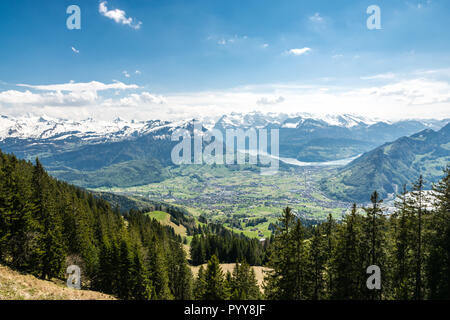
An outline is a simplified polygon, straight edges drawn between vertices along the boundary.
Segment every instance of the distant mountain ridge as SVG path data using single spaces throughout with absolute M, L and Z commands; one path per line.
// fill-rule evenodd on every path
M 0 115 L 0 149 L 9 153 L 13 153 L 20 158 L 32 160 L 38 156 L 51 174 L 58 178 L 85 187 L 116 186 L 133 186 L 162 181 L 169 173 L 166 168 L 172 165 L 170 154 L 176 142 L 170 140 L 174 131 L 181 128 L 193 131 L 193 120 L 171 121 L 152 120 L 144 121 L 127 120 L 119 118 L 112 121 L 99 121 L 91 118 L 79 121 L 52 118 L 45 116 L 38 117 L 28 116 L 17 118 Z M 228 129 L 280 129 L 280 156 L 306 162 L 331 161 L 353 157 L 376 147 L 384 143 L 428 128 L 439 129 L 445 124 L 443 120 L 408 120 L 393 122 L 384 122 L 351 115 L 338 115 L 318 116 L 307 114 L 288 115 L 284 114 L 252 112 L 247 114 L 233 113 L 221 116 L 218 120 L 207 119 L 201 122 L 205 130 L 215 128 L 224 132 Z
M 384 144 L 364 154 L 339 170 L 337 174 L 322 181 L 322 187 L 328 194 L 341 200 L 354 201 L 367 201 L 370 197 L 370 193 L 376 189 L 383 197 L 391 193 L 401 192 L 403 185 L 417 179 L 422 174 L 429 189 L 432 184 L 440 179 L 446 165 L 450 164 L 450 123 L 438 131 L 427 129 L 407 137 L 399 138 L 393 142 Z

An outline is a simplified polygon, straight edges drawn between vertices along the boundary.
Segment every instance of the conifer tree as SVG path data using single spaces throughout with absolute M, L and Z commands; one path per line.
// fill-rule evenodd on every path
M 385 220 L 383 216 L 383 210 L 381 207 L 382 199 L 380 199 L 378 192 L 374 191 L 371 195 L 371 207 L 367 208 L 363 208 L 366 214 L 364 226 L 365 238 L 365 247 L 366 245 L 368 255 L 366 257 L 365 268 L 374 265 L 378 266 L 381 270 L 381 272 L 387 271 L 386 264 L 385 248 L 386 246 L 384 229 L 386 228 Z M 367 297 L 373 300 L 381 298 L 383 287 L 382 290 L 366 290 Z
M 141 248 L 136 244 L 134 248 L 133 257 L 133 262 L 131 272 L 131 286 L 132 288 L 130 294 L 131 298 L 137 300 L 150 300 L 151 298 L 152 288 L 151 283 L 148 277 L 148 273 L 145 267 L 141 252 Z
M 424 181 L 421 174 L 419 178 L 413 185 L 413 187 L 410 193 L 409 204 L 413 211 L 414 215 L 414 233 L 415 269 L 415 280 L 414 299 L 418 300 L 422 300 L 424 295 L 423 280 L 423 265 L 424 255 L 423 251 L 424 249 L 423 234 L 425 219 L 427 214 L 426 205 L 428 201 L 428 198 L 424 191 Z
M 202 300 L 227 300 L 229 294 L 226 289 L 225 277 L 221 268 L 217 257 L 214 254 L 209 261 L 206 269 L 204 277 L 205 281 L 205 291 L 202 297 L 201 296 Z
M 257 300 L 261 298 L 261 294 L 258 285 L 254 271 L 249 264 L 244 261 L 235 264 L 232 275 L 230 283 L 230 287 L 231 297 L 232 300 Z
M 313 226 L 313 237 L 310 242 L 308 268 L 309 280 L 309 284 L 311 288 L 310 292 L 311 299 L 315 300 L 319 300 L 325 297 L 326 288 L 327 284 L 327 280 L 325 277 L 326 273 L 327 251 L 326 251 L 328 243 L 326 241 L 326 235 L 323 235 L 320 226 Z
M 270 269 L 265 278 L 264 291 L 267 298 L 275 300 L 286 300 L 291 299 L 293 291 L 292 276 L 293 270 L 292 255 L 292 245 L 290 237 L 295 218 L 290 207 L 286 207 L 283 211 L 283 213 L 279 219 L 280 226 L 276 226 L 276 233 L 273 240 L 270 251 L 268 266 Z
M 412 233 L 413 213 L 408 201 L 408 193 L 405 185 L 404 185 L 402 195 L 399 195 L 396 204 L 397 211 L 391 216 L 391 222 L 394 226 L 393 231 L 394 235 L 393 262 L 393 274 L 392 278 L 393 296 L 396 299 L 406 300 L 411 299 L 414 288 L 414 270 L 412 266 L 414 261 L 413 252 Z
M 206 289 L 206 285 L 205 272 L 203 266 L 200 266 L 197 277 L 195 281 L 194 288 L 194 298 L 197 300 L 202 300 L 205 295 Z
M 363 299 L 362 288 L 365 283 L 364 279 L 365 273 L 365 253 L 362 245 L 364 238 L 362 227 L 362 217 L 357 214 L 357 207 L 354 203 L 350 214 L 345 216 L 341 225 L 338 231 L 336 254 L 334 264 L 335 282 L 333 298 L 338 299 Z
M 35 270 L 42 279 L 61 276 L 65 256 L 63 239 L 62 234 L 62 217 L 57 211 L 55 200 L 58 194 L 52 183 L 39 160 L 36 158 L 36 163 L 34 168 L 32 181 L 34 189 L 34 213 L 37 223 L 36 225 L 39 236 L 35 250 L 34 255 Z
M 435 208 L 432 218 L 432 230 L 429 231 L 430 252 L 427 261 L 427 275 L 429 290 L 429 299 L 450 299 L 450 165 L 448 165 L 444 171 L 444 175 L 441 181 L 433 186 L 434 195 L 436 199 L 434 204 Z

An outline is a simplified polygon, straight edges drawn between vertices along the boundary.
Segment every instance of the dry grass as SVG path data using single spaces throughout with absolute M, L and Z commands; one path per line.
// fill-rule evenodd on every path
M 0 265 L 0 300 L 114 300 L 117 298 L 101 293 L 92 291 L 71 289 L 66 287 L 64 282 L 60 280 L 44 281 L 37 278 L 31 275 L 25 275 L 10 269 L 4 266 Z
M 257 281 L 260 288 L 262 289 L 262 285 L 264 280 L 265 274 L 264 270 L 268 272 L 269 268 L 258 266 L 252 266 L 251 268 L 254 270 Z M 224 273 L 228 272 L 232 273 L 235 265 L 234 263 L 229 263 L 231 264 L 220 264 L 221 267 Z M 191 266 L 191 269 L 194 275 L 194 277 L 197 277 L 198 271 L 200 267 L 201 266 Z M 205 270 L 208 264 L 204 264 L 203 266 Z

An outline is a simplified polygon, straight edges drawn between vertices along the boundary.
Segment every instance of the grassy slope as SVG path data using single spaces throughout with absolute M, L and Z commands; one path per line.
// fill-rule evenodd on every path
M 78 290 L 67 288 L 64 282 L 60 280 L 45 281 L 38 279 L 31 275 L 25 275 L 18 272 L 14 271 L 7 267 L 0 265 L 0 300 L 117 300 L 114 297 L 98 292 L 83 290 Z
M 187 232 L 186 228 L 182 225 L 177 225 L 170 220 L 170 214 L 160 211 L 154 211 L 146 214 L 148 215 L 148 216 L 156 220 L 162 224 L 163 225 L 169 226 L 173 228 L 176 234 L 180 235 L 181 237 L 185 237 L 187 236 Z
M 163 225 L 169 226 L 173 228 L 175 233 L 183 238 L 188 238 L 188 241 L 190 241 L 192 237 L 188 237 L 186 228 L 182 225 L 177 225 L 170 220 L 170 214 L 160 211 L 154 211 L 152 212 L 146 213 L 148 216 L 158 221 L 159 222 Z M 190 259 L 190 246 L 188 245 L 183 244 L 183 248 L 184 248 L 188 259 Z

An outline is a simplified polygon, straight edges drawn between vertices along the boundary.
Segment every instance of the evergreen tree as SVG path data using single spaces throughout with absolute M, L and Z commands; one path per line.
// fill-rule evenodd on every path
M 206 269 L 204 277 L 205 283 L 205 291 L 201 299 L 204 300 L 225 300 L 229 297 L 226 288 L 225 278 L 217 257 L 214 254 L 209 261 Z
M 309 284 L 312 289 L 310 295 L 313 300 L 318 300 L 322 299 L 326 296 L 327 282 L 327 278 L 325 278 L 326 272 L 326 265 L 328 256 L 327 253 L 327 245 L 329 245 L 326 241 L 326 235 L 322 234 L 320 226 L 316 226 L 312 228 L 314 233 L 310 243 L 309 254 L 308 268 L 309 280 Z
M 148 273 L 145 267 L 140 248 L 135 244 L 133 255 L 133 261 L 131 275 L 131 286 L 132 288 L 130 294 L 131 298 L 137 300 L 150 300 L 153 287 L 152 289 L 151 283 L 148 277 Z
M 124 239 L 120 240 L 119 263 L 117 266 L 118 284 L 117 291 L 119 298 L 124 299 L 130 299 L 132 292 L 131 293 L 132 286 L 132 275 L 133 257 L 131 254 L 128 241 Z
M 202 300 L 205 296 L 206 290 L 206 285 L 205 272 L 203 266 L 200 266 L 197 277 L 195 281 L 194 288 L 194 298 L 198 300 Z
M 330 213 L 323 227 L 326 241 L 326 250 L 325 254 L 326 258 L 325 266 L 326 270 L 327 286 L 327 297 L 330 298 L 334 290 L 334 277 L 332 263 L 333 265 L 333 260 L 334 252 L 336 245 L 335 232 L 336 234 L 336 222 Z
M 57 212 L 55 200 L 59 195 L 45 171 L 40 161 L 36 158 L 36 163 L 34 168 L 32 181 L 34 189 L 34 215 L 37 222 L 35 226 L 39 236 L 34 253 L 35 272 L 43 279 L 60 276 L 62 272 L 65 255 L 64 248 L 64 243 L 62 235 L 62 216 Z
M 365 240 L 364 244 L 367 249 L 366 264 L 365 268 L 371 265 L 375 265 L 380 268 L 382 275 L 387 269 L 386 265 L 387 261 L 384 248 L 386 247 L 385 230 L 386 226 L 385 219 L 383 216 L 383 210 L 381 207 L 382 199 L 380 199 L 378 192 L 374 191 L 371 196 L 371 202 L 372 206 L 368 208 L 363 208 L 366 214 L 364 225 Z M 383 287 L 382 290 L 365 290 L 369 299 L 381 299 Z
M 240 263 L 236 263 L 233 272 L 231 279 L 229 280 L 230 284 L 231 300 L 257 300 L 261 298 L 261 294 L 258 285 L 254 271 L 244 260 Z
M 402 195 L 398 196 L 399 200 L 396 203 L 397 211 L 392 215 L 391 220 L 392 224 L 394 224 L 393 235 L 394 239 L 393 258 L 393 277 L 392 281 L 393 293 L 393 298 L 398 299 L 407 300 L 412 298 L 412 294 L 414 290 L 414 270 L 412 266 L 414 259 L 413 254 L 412 225 L 413 213 L 408 201 L 408 194 L 405 184 Z
M 345 216 L 341 225 L 338 231 L 336 254 L 334 261 L 333 267 L 335 275 L 335 282 L 333 298 L 338 299 L 363 299 L 362 289 L 365 284 L 365 249 L 362 245 L 364 238 L 362 217 L 357 214 L 357 208 L 354 203 L 350 214 Z
M 269 260 L 267 265 L 270 269 L 265 279 L 264 291 L 267 298 L 274 300 L 289 300 L 292 296 L 292 285 L 290 276 L 292 273 L 291 250 L 290 232 L 294 223 L 295 217 L 290 207 L 286 207 L 283 211 L 282 215 L 279 219 L 280 226 L 277 226 L 276 232 L 270 250 Z
M 414 216 L 414 231 L 415 271 L 415 282 L 414 299 L 418 300 L 422 300 L 424 296 L 423 271 L 424 250 L 423 233 L 425 220 L 425 216 L 427 215 L 426 205 L 428 201 L 428 198 L 424 191 L 424 181 L 422 175 L 413 185 L 412 191 L 410 193 L 409 204 L 412 209 Z
M 271 250 L 268 265 L 271 269 L 265 279 L 265 294 L 268 299 L 276 299 L 285 300 L 304 299 L 308 296 L 306 295 L 307 267 L 307 253 L 304 241 L 304 230 L 300 220 L 296 218 L 292 212 L 291 208 L 287 207 L 283 211 L 281 218 L 279 219 L 280 227 L 277 227 L 277 232 L 271 245 Z
M 429 238 L 430 246 L 430 252 L 426 263 L 427 275 L 429 290 L 429 299 L 450 299 L 450 164 L 444 171 L 444 176 L 442 180 L 432 187 L 436 198 L 435 205 L 435 210 L 432 217 Z

